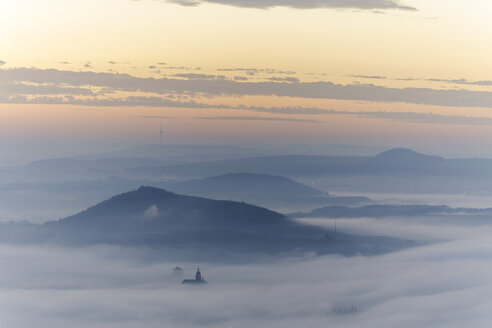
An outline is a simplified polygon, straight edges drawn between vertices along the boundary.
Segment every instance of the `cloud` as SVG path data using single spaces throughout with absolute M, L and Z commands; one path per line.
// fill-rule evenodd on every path
M 153 119 L 174 119 L 177 117 L 172 116 L 160 115 L 141 115 L 140 118 Z
M 289 71 L 273 69 L 252 68 L 218 68 L 217 71 L 232 72 L 242 72 L 247 74 L 248 75 L 253 75 L 261 73 L 268 74 L 284 74 L 291 75 L 297 73 L 294 71 Z
M 420 81 L 437 82 L 451 84 L 467 85 L 486 86 L 492 86 L 492 80 L 469 80 L 464 78 L 454 79 L 429 78 L 428 79 L 418 78 L 408 77 L 406 78 L 397 78 L 394 80 L 401 81 Z M 354 77 L 360 77 L 362 78 L 364 76 L 352 75 Z
M 198 67 L 194 68 L 190 67 L 180 66 L 167 66 L 163 68 L 165 69 L 172 70 L 183 70 L 187 71 L 192 70 L 199 70 L 202 68 Z
M 205 74 L 187 73 L 182 73 L 178 74 L 174 74 L 173 76 L 188 79 L 225 79 L 227 78 L 223 75 L 209 75 Z
M 72 97 L 50 97 L 46 96 L 40 97 L 27 97 L 23 94 L 49 95 L 47 94 L 84 95 L 95 96 L 94 92 L 87 88 L 64 86 L 68 83 L 61 79 L 54 83 L 42 84 L 42 80 L 38 80 L 39 85 L 26 84 L 18 80 L 5 82 L 2 89 L 3 95 L 0 99 L 5 102 L 56 103 L 70 103 L 90 105 L 124 105 L 135 106 L 139 105 L 185 107 L 185 106 L 206 108 L 211 106 L 190 102 L 173 102 L 157 97 L 130 97 L 122 99 L 99 99 L 77 100 Z M 369 117 L 437 124 L 457 124 L 490 125 L 490 119 L 482 117 L 454 116 L 440 115 L 429 113 L 370 112 L 339 112 L 335 114 L 348 115 L 358 115 L 364 117 Z M 293 108 L 259 108 L 249 108 L 247 109 L 269 112 L 292 113 L 305 112 L 320 113 L 324 110 Z M 487 80 L 477 81 L 472 81 L 464 79 L 428 79 L 429 81 L 487 86 L 492 84 L 492 82 Z M 476 105 L 469 103 L 453 103 L 438 99 L 424 103 L 437 103 L 442 105 L 481 106 L 487 106 L 488 99 L 483 100 L 481 105 Z M 418 89 L 414 88 L 400 89 L 383 88 L 372 85 L 363 85 L 362 87 L 373 88 L 390 91 L 424 91 L 432 94 L 434 89 Z M 457 97 L 461 93 L 466 96 L 475 94 L 471 91 L 463 90 L 442 90 L 435 93 L 448 93 Z M 205 79 L 212 78 L 216 75 L 194 74 L 182 74 L 182 77 L 193 79 Z M 239 69 L 219 69 L 232 71 L 234 70 L 261 71 L 256 69 Z M 346 99 L 362 99 L 354 94 L 346 97 Z M 426 100 L 418 101 L 414 99 L 406 99 L 407 102 L 421 103 Z M 378 76 L 365 76 L 359 75 L 359 77 L 370 78 L 385 78 Z M 119 74 L 115 76 L 103 76 L 103 78 L 123 77 Z M 237 77 L 237 81 L 245 81 L 246 77 Z M 476 95 L 485 96 L 491 93 L 481 92 Z M 304 84 L 298 81 L 290 80 L 300 86 Z M 122 89 L 127 90 L 132 90 L 130 86 Z M 282 78 L 273 77 L 277 82 Z M 330 82 L 320 82 L 328 86 Z M 108 88 L 116 87 L 108 83 Z M 391 101 L 391 99 L 380 99 L 384 101 Z M 86 67 L 90 67 L 90 63 L 86 63 Z M 26 80 L 36 80 L 31 77 Z M 355 85 L 346 85 L 347 88 Z M 160 80 L 154 80 L 156 84 Z M 167 81 L 172 82 L 171 78 Z M 98 85 L 101 83 L 93 83 Z
M 265 113 L 269 113 L 291 115 L 339 115 L 366 118 L 390 120 L 404 122 L 429 124 L 474 125 L 483 125 L 485 126 L 492 125 L 492 118 L 486 117 L 469 116 L 463 115 L 445 115 L 433 113 L 403 112 L 379 111 L 354 111 L 332 110 L 304 107 L 269 107 L 247 106 L 238 106 L 231 109 L 251 110 Z
M 430 78 L 432 79 L 427 79 L 427 81 L 436 82 L 441 82 L 455 84 L 473 85 L 484 86 L 492 86 L 492 80 L 485 80 L 471 81 L 463 78 L 459 79 L 444 79 Z
M 368 84 L 337 84 L 329 81 L 311 82 L 287 82 L 267 81 L 263 82 L 241 81 L 222 79 L 193 79 L 159 78 L 144 78 L 132 76 L 128 74 L 110 73 L 100 73 L 84 71 L 74 71 L 50 69 L 21 68 L 0 69 L 0 84 L 12 86 L 19 83 L 30 84 L 46 84 L 62 86 L 103 88 L 108 92 L 124 91 L 129 92 L 150 93 L 155 100 L 157 95 L 176 94 L 219 96 L 225 95 L 244 96 L 249 95 L 328 99 L 338 99 L 359 101 L 386 102 L 390 103 L 397 102 L 443 106 L 462 107 L 479 107 L 492 108 L 492 92 L 460 89 L 402 88 L 392 88 Z M 0 89 L 0 95 L 4 99 L 13 98 L 17 95 L 10 94 Z M 106 99 L 95 98 L 87 100 L 87 103 L 110 102 Z M 127 99 L 148 101 L 147 97 L 141 96 Z M 116 99 L 112 99 L 117 106 L 121 102 Z
M 433 124 L 471 125 L 492 125 L 492 118 L 484 117 L 479 117 L 460 115 L 446 115 L 431 113 L 405 112 L 375 111 L 348 111 L 326 110 L 324 114 L 351 116 L 366 118 L 384 119 L 396 121 L 416 123 Z
M 159 211 L 157 206 L 155 205 L 151 205 L 144 213 L 144 217 L 147 218 L 153 219 L 158 217 L 159 215 Z
M 319 123 L 322 121 L 311 119 L 302 119 L 292 118 L 270 117 L 247 116 L 246 116 L 215 116 L 211 117 L 196 117 L 196 119 L 209 120 L 220 120 L 243 121 L 270 121 L 289 122 L 312 123 Z
M 351 76 L 356 78 L 371 79 L 386 79 L 386 77 L 385 76 L 371 75 L 351 75 Z
M 366 112 L 362 111 L 360 112 L 340 112 L 341 115 L 351 115 L 368 118 L 387 119 L 397 121 L 418 123 L 433 124 L 444 124 L 467 125 L 492 125 L 492 118 L 484 117 L 477 117 L 461 115 L 444 115 L 432 113 L 402 112 L 375 111 L 373 112 L 368 111 Z
M 338 115 L 418 123 L 435 124 L 484 125 L 492 125 L 492 118 L 476 116 L 456 115 L 447 115 L 432 113 L 377 111 L 354 111 L 332 110 L 313 107 L 269 107 L 240 105 L 236 106 L 221 104 L 212 105 L 191 100 L 169 99 L 167 95 L 159 96 L 143 96 L 111 97 L 99 98 L 97 93 L 87 87 L 66 85 L 66 83 L 57 83 L 51 82 L 47 84 L 2 83 L 0 78 L 0 103 L 55 104 L 68 104 L 88 106 L 141 106 L 171 108 L 215 108 L 235 110 L 245 110 L 265 113 L 287 115 Z M 278 118 L 277 121 L 317 122 L 315 120 L 305 120 L 282 118 Z M 219 119 L 241 119 L 234 116 L 224 116 Z M 266 119 L 257 117 L 247 117 L 242 119 L 255 120 Z M 110 89 L 107 93 L 112 91 L 111 87 L 112 83 L 108 83 L 105 87 Z M 76 85 L 87 85 L 77 81 Z M 107 76 L 107 73 L 95 73 Z M 265 120 L 274 120 L 272 117 Z M 101 83 L 97 83 L 100 88 Z
M 241 105 L 234 107 L 228 107 L 232 109 L 247 110 L 256 111 L 266 113 L 280 114 L 301 115 L 318 115 L 333 114 L 339 111 L 328 110 L 319 108 L 311 107 L 272 107 L 250 106 Z M 346 113 L 344 112 L 338 112 L 341 113 Z
M 208 3 L 221 4 L 247 8 L 257 8 L 266 9 L 276 7 L 287 7 L 299 9 L 330 8 L 337 9 L 356 9 L 377 11 L 391 9 L 411 11 L 417 10 L 413 7 L 401 4 L 399 1 L 393 0 L 168 0 L 167 2 L 174 3 L 185 6 L 197 6 L 203 3 Z
M 15 95 L 17 96 L 2 96 L 0 93 L 0 103 L 25 104 L 66 104 L 86 106 L 112 106 L 127 107 L 142 106 L 168 108 L 211 108 L 216 107 L 206 104 L 199 103 L 192 101 L 176 101 L 160 97 L 133 96 L 120 98 L 111 98 L 99 99 L 91 98 L 87 99 L 81 98 L 76 98 L 70 95 L 44 96 L 39 95 L 35 96 Z
M 6 64 L 6 62 L 2 60 L 0 60 L 0 66 L 2 66 Z
M 293 77 L 281 77 L 273 76 L 275 77 L 271 77 L 267 80 L 273 81 L 280 82 L 282 82 L 299 83 L 301 81 L 297 78 Z
M 1 88 L 0 95 L 9 95 L 13 96 L 20 95 L 50 95 L 55 94 L 72 95 L 76 95 L 95 96 L 96 94 L 90 89 L 85 87 L 71 86 L 63 86 L 63 85 L 48 83 L 50 84 L 36 84 L 14 83 L 0 83 Z

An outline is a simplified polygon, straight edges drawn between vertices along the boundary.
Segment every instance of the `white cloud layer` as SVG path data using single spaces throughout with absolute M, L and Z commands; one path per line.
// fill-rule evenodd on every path
M 374 327 L 447 327 L 487 327 L 491 325 L 492 288 L 491 269 L 492 246 L 489 241 L 490 226 L 434 226 L 394 220 L 391 225 L 380 224 L 374 226 L 382 235 L 397 232 L 401 235 L 412 236 L 419 235 L 434 238 L 447 237 L 448 241 L 377 257 L 356 257 L 346 258 L 335 256 L 280 261 L 276 263 L 244 265 L 226 265 L 200 264 L 208 284 L 203 288 L 182 286 L 171 271 L 177 264 L 184 268 L 186 277 L 193 275 L 196 263 L 142 261 L 148 251 L 110 247 L 96 247 L 84 249 L 73 249 L 26 247 L 0 247 L 0 259 L 2 270 L 0 277 L 0 326 L 17 328 L 46 327 L 56 328 L 87 327 L 273 327 L 341 327 L 345 328 Z M 377 221 L 354 221 L 354 226 L 363 224 L 369 227 Z M 353 313 L 338 313 L 353 307 L 358 310 Z

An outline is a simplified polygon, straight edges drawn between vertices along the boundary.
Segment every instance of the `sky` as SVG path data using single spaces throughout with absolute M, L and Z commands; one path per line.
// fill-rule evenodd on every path
M 451 157 L 492 156 L 486 142 L 492 135 L 492 64 L 489 59 L 492 49 L 492 24 L 489 18 L 492 3 L 479 0 L 317 0 L 139 0 L 8 0 L 0 2 L 0 161 L 41 145 L 45 150 L 75 148 L 86 153 L 97 144 L 114 145 L 146 144 L 159 142 L 159 126 L 163 126 L 166 144 L 334 144 L 391 147 L 401 146 Z

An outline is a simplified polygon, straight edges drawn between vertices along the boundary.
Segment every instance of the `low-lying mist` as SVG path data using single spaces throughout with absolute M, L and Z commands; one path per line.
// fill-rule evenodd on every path
M 429 241 L 441 241 L 385 255 L 368 257 L 358 256 L 351 257 L 306 255 L 302 258 L 280 260 L 268 263 L 244 265 L 229 265 L 209 263 L 164 262 L 152 259 L 148 249 L 102 246 L 82 248 L 0 246 L 0 326 L 20 328 L 43 327 L 61 328 L 80 327 L 362 327 L 487 327 L 492 320 L 490 313 L 492 286 L 490 278 L 492 250 L 489 226 L 428 225 L 395 219 L 375 220 L 339 220 L 339 228 L 374 234 L 393 235 L 401 237 L 417 237 Z M 192 278 L 198 264 L 208 284 L 204 286 L 186 286 L 179 283 L 185 278 Z M 180 265 L 184 270 L 184 276 L 174 275 L 173 268 Z

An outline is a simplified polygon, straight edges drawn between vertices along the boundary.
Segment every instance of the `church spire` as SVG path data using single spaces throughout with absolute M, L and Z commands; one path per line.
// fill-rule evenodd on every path
M 195 280 L 200 281 L 202 281 L 202 278 L 201 273 L 199 268 L 198 266 L 197 271 L 195 276 Z
M 183 280 L 182 284 L 206 284 L 207 282 L 205 281 L 203 276 L 201 275 L 200 268 L 198 267 L 195 275 L 195 279 L 187 279 Z

